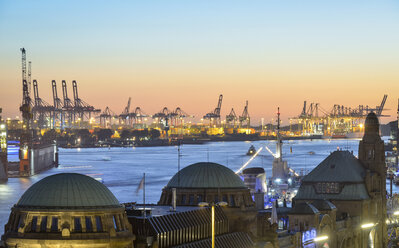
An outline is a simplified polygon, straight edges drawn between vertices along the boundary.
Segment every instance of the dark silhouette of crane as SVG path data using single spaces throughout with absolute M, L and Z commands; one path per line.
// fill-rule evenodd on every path
M 119 116 L 119 124 L 130 125 L 132 124 L 132 122 L 131 118 L 129 118 L 131 102 L 131 97 L 129 97 L 127 105 Z
M 60 123 L 60 128 L 63 129 L 65 123 L 63 122 L 65 121 L 63 108 L 63 104 L 61 100 L 58 96 L 56 81 L 54 80 L 52 80 L 52 85 L 53 103 L 53 127 L 56 127 L 58 120 Z
M 244 126 L 245 123 L 247 129 L 248 128 L 250 127 L 250 117 L 248 111 L 248 101 L 246 101 L 246 104 L 241 115 L 240 117 L 239 115 L 239 119 L 240 127 Z
M 63 108 L 65 121 L 67 122 L 69 128 L 70 127 L 71 127 L 73 122 L 75 121 L 74 118 L 75 117 L 74 112 L 74 107 L 73 103 L 69 97 L 68 98 L 67 85 L 65 80 L 62 80 L 62 84 L 63 98 L 64 102 L 63 103 Z
M 188 114 L 179 107 L 178 106 L 175 110 L 170 113 L 171 125 L 175 126 L 182 125 L 183 125 L 184 118 L 191 117 L 191 118 L 195 116 L 193 116 Z
M 87 103 L 80 98 L 79 99 L 78 92 L 77 83 L 74 79 L 72 82 L 73 87 L 74 103 L 74 115 L 75 115 L 74 119 L 76 119 L 76 115 L 78 117 L 78 121 L 83 121 L 86 116 L 86 119 L 91 119 L 92 114 L 97 114 L 101 112 L 101 110 L 100 109 L 96 109 L 91 105 Z
M 107 106 L 104 110 L 99 116 L 100 121 L 100 125 L 105 128 L 107 128 L 111 126 L 112 124 L 112 119 L 118 118 L 118 115 L 117 115 Z
M 51 127 L 52 122 L 51 124 L 52 115 L 54 112 L 54 107 L 52 106 L 41 98 L 40 99 L 37 80 L 33 80 L 34 101 L 34 105 L 32 109 L 33 118 L 37 123 L 38 128 L 47 128 Z
M 238 120 L 238 118 L 233 108 L 232 108 L 229 114 L 227 115 L 226 116 L 226 122 L 227 126 L 232 126 L 234 129 L 236 126 L 236 124 Z
M 210 120 L 210 124 L 212 125 L 216 125 L 220 124 L 220 116 L 221 108 L 222 104 L 223 96 L 224 95 L 220 94 L 217 106 L 214 110 L 213 112 L 210 112 L 203 116 L 203 119 L 207 119 Z

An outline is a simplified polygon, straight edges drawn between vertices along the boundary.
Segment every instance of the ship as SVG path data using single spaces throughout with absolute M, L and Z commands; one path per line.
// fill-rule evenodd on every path
M 276 200 L 280 202 L 287 201 L 285 202 L 290 203 L 295 196 L 299 187 L 302 176 L 297 173 L 292 169 L 288 167 L 287 161 L 283 161 L 282 148 L 283 142 L 281 137 L 280 130 L 280 112 L 278 107 L 277 118 L 276 153 L 274 154 L 274 158 L 272 166 L 272 175 L 269 179 L 267 196 L 268 194 L 269 204 Z
M 255 154 L 256 152 L 256 150 L 254 146 L 252 145 L 251 145 L 247 153 L 246 154 L 247 156 L 251 156 Z

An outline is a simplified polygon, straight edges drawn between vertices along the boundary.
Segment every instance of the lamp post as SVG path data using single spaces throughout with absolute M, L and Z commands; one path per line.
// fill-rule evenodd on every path
M 211 209 L 211 214 L 212 230 L 212 248 L 215 248 L 215 209 L 214 204 L 212 204 Z

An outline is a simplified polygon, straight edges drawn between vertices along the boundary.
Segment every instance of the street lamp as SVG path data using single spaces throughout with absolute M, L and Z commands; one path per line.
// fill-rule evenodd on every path
M 323 236 L 319 236 L 305 242 L 303 244 L 304 248 L 307 245 L 309 245 L 313 243 L 314 244 L 318 242 L 325 241 L 326 241 L 330 238 L 326 235 L 321 235 Z
M 211 213 L 212 229 L 212 248 L 215 248 L 215 211 L 214 204 L 212 204 L 211 209 Z
M 376 229 L 375 230 L 376 226 L 380 223 L 378 222 L 376 223 L 366 223 L 361 225 L 361 228 L 364 229 L 370 229 L 369 232 L 368 237 L 369 235 L 369 247 L 374 248 L 374 244 Z M 374 233 L 372 236 L 372 233 L 371 233 L 374 229 Z

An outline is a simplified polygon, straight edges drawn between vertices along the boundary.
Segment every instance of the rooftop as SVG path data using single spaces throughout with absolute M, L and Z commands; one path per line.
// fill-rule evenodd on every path
M 247 188 L 242 181 L 239 176 L 235 174 L 232 170 L 222 165 L 216 163 L 206 162 L 200 162 L 188 166 L 183 169 L 172 177 L 166 187 L 171 188 Z
M 107 187 L 91 177 L 75 173 L 61 173 L 47 177 L 32 185 L 22 196 L 16 205 L 18 207 L 29 207 L 52 208 L 80 208 L 113 207 L 118 207 L 120 206 L 119 202 Z

